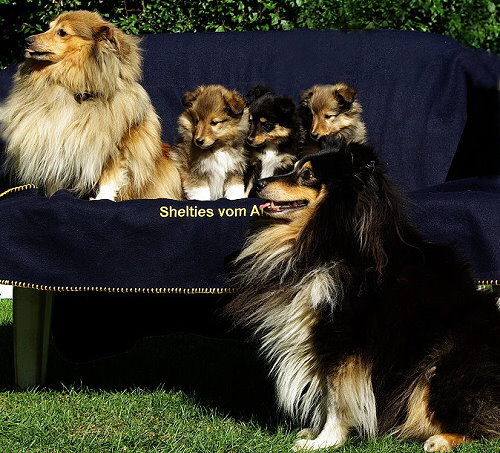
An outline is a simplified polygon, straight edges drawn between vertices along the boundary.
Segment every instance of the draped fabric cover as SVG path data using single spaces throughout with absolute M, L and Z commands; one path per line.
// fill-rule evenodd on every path
M 450 38 L 425 33 L 388 31 L 291 31 L 287 32 L 262 32 L 154 35 L 144 36 L 144 84 L 162 120 L 164 141 L 174 143 L 177 132 L 176 120 L 182 109 L 180 100 L 183 92 L 202 84 L 223 84 L 244 94 L 255 84 L 267 85 L 297 101 L 301 91 L 315 84 L 345 82 L 357 88 L 370 139 L 388 169 L 388 174 L 408 195 L 408 211 L 413 222 L 430 240 L 455 244 L 470 262 L 474 277 L 483 280 L 500 279 L 499 231 L 500 168 L 498 84 L 500 73 L 500 63 L 496 57 L 485 52 L 463 47 Z M 47 199 L 32 189 L 13 192 L 0 198 L 0 281 L 58 289 L 125 290 L 209 289 L 226 287 L 225 266 L 241 246 L 250 223 L 257 215 L 258 199 L 208 201 L 136 200 L 121 202 L 78 200 L 64 190 Z M 4 99 L 10 88 L 14 67 L 0 73 L 0 99 Z M 6 177 L 0 180 L 1 191 L 10 187 Z

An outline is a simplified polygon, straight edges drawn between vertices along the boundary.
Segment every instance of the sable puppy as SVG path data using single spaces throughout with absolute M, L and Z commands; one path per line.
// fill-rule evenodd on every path
M 278 95 L 268 88 L 260 86 L 255 86 L 246 94 L 251 101 L 249 105 L 249 121 L 250 125 L 246 141 L 250 149 L 250 186 L 254 180 L 271 176 L 291 169 L 297 158 L 304 141 L 304 130 L 294 104 L 290 98 Z
M 267 218 L 249 238 L 236 263 L 238 269 L 232 283 L 241 290 L 226 309 L 236 323 L 248 327 L 260 341 L 262 351 L 269 361 L 276 384 L 278 400 L 283 409 L 310 428 L 299 433 L 294 450 L 314 450 L 344 444 L 351 427 L 368 438 L 384 433 L 425 441 L 424 450 L 428 452 L 450 451 L 455 445 L 474 439 L 500 437 L 500 315 L 493 294 L 478 291 L 465 265 L 450 247 L 428 242 L 407 222 L 399 198 L 370 147 L 362 144 L 351 144 L 301 159 L 290 174 L 261 179 L 256 185 Z
M 244 146 L 244 141 L 248 125 L 248 113 L 245 108 L 245 101 L 238 92 L 230 90 L 220 85 L 199 86 L 194 91 L 185 93 L 182 100 L 185 109 L 179 117 L 179 135 L 178 142 L 172 153 L 172 157 L 176 163 L 180 173 L 185 194 L 187 199 L 204 200 L 213 200 L 223 197 L 230 199 L 245 198 L 244 183 L 244 175 L 247 164 L 247 153 Z
M 85 11 L 73 11 L 61 15 L 51 22 L 48 31 L 26 38 L 26 60 L 20 66 L 15 76 L 13 89 L 0 112 L 1 132 L 6 142 L 6 166 L 11 175 L 20 183 L 34 183 L 44 188 L 47 196 L 60 189 L 69 189 L 79 197 L 94 194 L 96 198 L 119 200 L 133 198 L 182 197 L 182 189 L 179 175 L 173 162 L 162 154 L 159 120 L 146 92 L 138 82 L 141 76 L 141 58 L 138 38 L 126 35 L 111 23 L 105 21 L 96 13 Z
M 325 136 L 330 135 L 347 143 L 353 142 L 366 143 L 366 128 L 361 116 L 362 108 L 360 104 L 356 99 L 357 90 L 343 83 L 338 83 L 334 85 L 315 85 L 301 94 L 301 103 L 300 112 L 304 128 L 307 132 L 303 155 L 307 155 L 320 151 L 318 140 Z

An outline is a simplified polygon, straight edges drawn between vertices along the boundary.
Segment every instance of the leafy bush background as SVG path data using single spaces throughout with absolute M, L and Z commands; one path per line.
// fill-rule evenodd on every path
M 375 28 L 414 30 L 444 34 L 473 47 L 479 47 L 496 53 L 500 53 L 500 26 L 499 9 L 492 0 L 258 0 L 200 0 L 196 1 L 180 0 L 17 0 L 0 0 L 0 32 L 2 40 L 0 51 L 0 68 L 23 57 L 24 37 L 44 30 L 51 19 L 61 12 L 74 9 L 87 9 L 97 11 L 129 33 L 136 34 L 167 32 L 190 32 L 242 30 L 287 30 L 299 28 L 335 29 L 344 28 L 362 29 Z

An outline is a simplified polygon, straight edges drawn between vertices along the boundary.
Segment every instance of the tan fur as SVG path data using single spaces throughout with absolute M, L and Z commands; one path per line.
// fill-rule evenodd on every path
M 0 113 L 2 137 L 7 141 L 6 156 L 7 169 L 22 183 L 33 183 L 43 187 L 48 195 L 59 189 L 69 189 L 80 197 L 93 191 L 102 196 L 118 200 L 131 198 L 156 197 L 180 198 L 182 194 L 179 176 L 175 166 L 166 163 L 162 151 L 160 123 L 148 95 L 138 82 L 141 75 L 141 57 L 138 38 L 126 35 L 112 24 L 103 20 L 98 14 L 86 11 L 75 11 L 61 15 L 52 22 L 47 32 L 31 37 L 32 43 L 28 45 L 27 60 L 20 65 L 14 79 L 14 87 Z
M 425 383 L 417 383 L 409 395 L 407 405 L 407 417 L 403 425 L 397 429 L 395 433 L 401 438 L 425 439 L 442 431 L 442 427 L 435 419 L 433 414 L 429 410 L 428 402 L 429 390 L 429 385 L 426 381 Z
M 448 452 L 452 451 L 455 447 L 463 443 L 469 442 L 473 442 L 474 440 L 464 435 L 458 434 L 441 433 L 436 435 L 431 436 L 424 444 L 424 452 Z
M 295 183 L 288 183 L 282 180 L 269 182 L 259 193 L 259 197 L 274 202 L 287 202 L 303 200 L 307 201 L 307 206 L 296 210 L 276 212 L 269 211 L 267 214 L 273 217 L 285 218 L 293 221 L 291 226 L 300 231 L 308 222 L 315 212 L 315 210 L 318 205 L 326 195 L 326 189 L 323 185 L 318 189 Z M 301 173 L 305 170 L 312 170 L 311 162 L 306 162 L 303 166 L 299 173 Z
M 291 129 L 285 127 L 278 124 L 276 124 L 274 128 L 269 132 L 262 132 L 252 137 L 253 139 L 252 146 L 261 146 L 265 143 L 277 145 L 289 137 L 291 133 Z
M 342 364 L 333 376 L 332 380 L 339 417 L 344 425 L 356 427 L 360 432 L 369 437 L 374 437 L 377 432 L 377 419 L 375 397 L 373 391 L 371 377 L 371 366 L 363 361 L 359 356 L 354 355 L 346 358 Z
M 268 276 L 275 275 L 280 267 L 286 267 L 277 275 L 284 275 L 293 262 L 291 254 L 292 252 L 292 246 L 303 229 L 304 223 L 300 221 L 274 225 L 266 230 L 266 234 L 259 234 L 249 237 L 244 248 L 235 262 L 240 262 L 252 256 L 253 266 L 244 274 L 240 274 L 244 282 L 247 276 L 251 280 L 258 271 L 263 277 Z
M 331 135 L 343 138 L 348 142 L 355 142 L 362 143 L 366 142 L 366 128 L 361 116 L 362 110 L 361 104 L 356 99 L 356 90 L 343 83 L 331 85 L 316 85 L 303 92 L 301 96 L 301 104 L 310 109 L 312 116 L 311 134 L 318 134 L 318 138 L 327 135 Z M 314 143 L 310 143 L 306 148 L 303 154 L 310 154 L 318 151 L 319 147 Z M 330 115 L 330 119 L 325 117 Z
M 199 86 L 196 90 L 184 94 L 183 102 L 186 107 L 178 119 L 180 142 L 171 153 L 181 175 L 183 187 L 188 199 L 196 199 L 213 200 L 224 196 L 228 198 L 240 198 L 244 196 L 243 177 L 247 164 L 247 154 L 244 147 L 245 132 L 248 128 L 248 115 L 243 98 L 236 92 L 219 85 Z

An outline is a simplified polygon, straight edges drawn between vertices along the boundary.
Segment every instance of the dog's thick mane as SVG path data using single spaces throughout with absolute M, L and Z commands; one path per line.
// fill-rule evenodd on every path
M 333 262 L 346 262 L 349 266 L 364 270 L 373 270 L 382 275 L 387 264 L 386 244 L 393 244 L 395 240 L 404 246 L 408 246 L 407 240 L 402 237 L 407 236 L 410 242 L 412 236 L 417 234 L 407 223 L 405 214 L 401 207 L 401 197 L 398 192 L 386 178 L 383 169 L 374 158 L 371 150 L 364 145 L 353 144 L 348 148 L 352 150 L 353 167 L 360 167 L 356 172 L 349 168 L 341 184 L 327 188 L 329 193 L 320 203 L 315 212 L 294 221 L 264 219 L 247 240 L 237 262 L 241 270 L 235 279 L 244 287 L 253 286 L 253 282 L 268 282 L 275 277 L 280 284 L 295 283 L 301 279 L 305 270 L 329 265 Z M 369 154 L 363 156 L 366 148 Z M 360 162 L 369 159 L 365 164 Z

